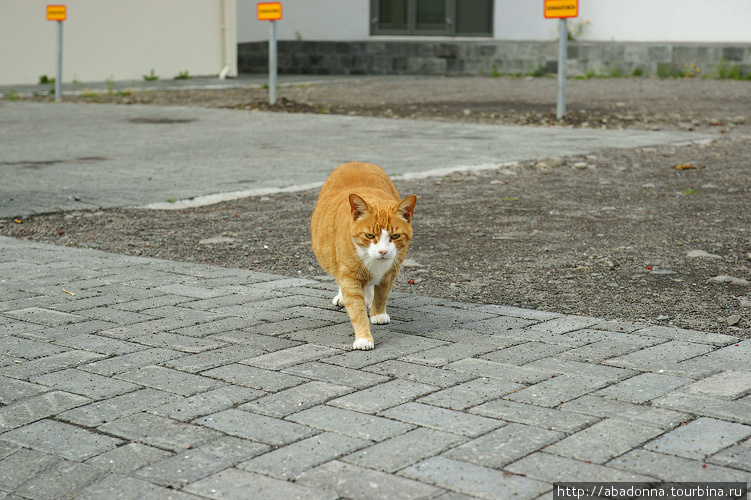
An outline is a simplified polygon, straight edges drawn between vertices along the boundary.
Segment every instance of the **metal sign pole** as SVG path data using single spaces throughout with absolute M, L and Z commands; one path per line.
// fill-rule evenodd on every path
M 57 39 L 56 58 L 57 62 L 56 67 L 55 92 L 55 101 L 60 103 L 61 99 L 61 92 L 62 70 L 62 59 L 63 21 L 57 21 Z
M 556 116 L 559 120 L 565 115 L 566 109 L 566 74 L 568 33 L 567 24 L 567 18 L 561 18 L 559 21 L 559 47 L 557 75 L 558 85 L 558 91 L 556 112 Z
M 276 22 L 273 20 L 270 21 L 269 50 L 269 104 L 274 105 L 277 100 L 277 52 L 276 29 Z

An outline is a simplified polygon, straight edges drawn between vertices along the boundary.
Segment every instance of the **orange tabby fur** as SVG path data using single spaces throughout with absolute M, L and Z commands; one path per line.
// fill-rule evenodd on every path
M 313 250 L 321 266 L 335 278 L 341 289 L 333 303 L 345 306 L 355 332 L 354 349 L 372 349 L 374 345 L 369 323 L 378 324 L 387 323 L 386 303 L 394 281 L 406 256 L 412 235 L 411 221 L 416 200 L 414 195 L 401 199 L 390 178 L 379 166 L 358 162 L 352 162 L 336 167 L 322 187 L 311 220 L 311 233 Z M 366 305 L 371 305 L 369 322 Z M 370 298 L 372 305 L 366 303 Z

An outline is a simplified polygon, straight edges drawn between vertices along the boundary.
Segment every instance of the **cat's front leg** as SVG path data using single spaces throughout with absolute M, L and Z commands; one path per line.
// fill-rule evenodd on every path
M 340 286 L 343 301 L 347 312 L 354 329 L 356 338 L 353 344 L 353 349 L 360 350 L 369 350 L 374 348 L 374 341 L 370 329 L 363 290 L 362 286 L 356 282 L 343 281 Z
M 390 321 L 390 317 L 386 311 L 386 304 L 396 276 L 395 272 L 385 275 L 380 284 L 374 287 L 374 292 L 373 303 L 370 312 L 370 322 L 373 324 L 388 324 Z

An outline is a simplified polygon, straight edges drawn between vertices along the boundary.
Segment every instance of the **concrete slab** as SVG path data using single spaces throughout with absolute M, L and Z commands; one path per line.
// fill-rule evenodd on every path
M 453 171 L 495 168 L 516 161 L 553 156 L 590 153 L 610 146 L 627 148 L 707 139 L 711 136 L 678 131 L 607 130 L 517 127 L 331 115 L 309 115 L 255 112 L 200 108 L 0 101 L 0 166 L 3 170 L 3 181 L 0 185 L 0 219 L 65 210 L 147 206 L 169 209 L 271 192 L 301 190 L 319 186 L 336 165 L 355 160 L 378 164 L 391 174 L 407 176 L 443 175 Z

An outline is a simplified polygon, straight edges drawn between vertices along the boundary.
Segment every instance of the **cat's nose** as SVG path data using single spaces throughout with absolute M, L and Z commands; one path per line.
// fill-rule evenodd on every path
M 378 251 L 381 256 L 385 256 L 388 252 L 388 250 L 380 250 Z

